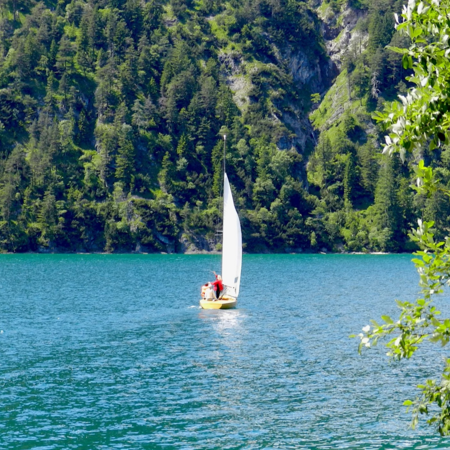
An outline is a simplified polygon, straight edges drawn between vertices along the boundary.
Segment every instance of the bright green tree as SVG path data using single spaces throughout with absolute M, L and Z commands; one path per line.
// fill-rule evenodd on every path
M 400 96 L 400 101 L 388 105 L 383 113 L 376 116 L 389 130 L 383 152 L 390 154 L 399 153 L 403 160 L 409 151 L 419 158 L 426 149 L 434 149 L 449 141 L 450 115 L 450 93 L 448 87 L 450 83 L 449 37 L 450 33 L 449 0 L 426 0 L 419 3 L 411 1 L 405 6 L 401 17 L 397 18 L 397 29 L 412 39 L 409 49 L 392 49 L 403 55 L 403 67 L 413 69 L 414 75 L 409 79 L 413 84 L 405 96 Z M 381 339 L 387 338 L 388 355 L 395 360 L 412 357 L 417 349 L 426 341 L 446 346 L 450 339 L 450 320 L 441 318 L 436 306 L 436 296 L 443 293 L 450 280 L 450 238 L 439 242 L 434 238 L 433 223 L 419 220 L 418 228 L 411 233 L 411 237 L 420 248 L 414 261 L 420 276 L 421 297 L 417 300 L 397 302 L 401 312 L 397 319 L 382 315 L 382 324 L 372 321 L 372 325 L 365 326 L 360 334 L 360 350 L 374 345 Z M 429 415 L 428 423 L 436 427 L 441 435 L 450 435 L 450 359 L 446 359 L 441 380 L 430 379 L 418 386 L 421 392 L 415 400 L 406 400 L 405 405 L 412 409 L 413 417 L 412 426 L 416 425 L 421 414 Z M 450 192 L 438 183 L 431 167 L 426 167 L 422 159 L 416 167 L 417 190 L 421 195 L 430 196 L 441 189 L 449 196 Z

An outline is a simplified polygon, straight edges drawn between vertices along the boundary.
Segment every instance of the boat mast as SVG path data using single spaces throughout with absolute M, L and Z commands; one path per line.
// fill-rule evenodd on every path
M 226 155 L 226 134 L 224 134 L 223 137 L 224 141 L 223 162 L 223 192 L 222 213 L 222 255 L 223 253 L 224 233 L 223 234 L 224 227 L 224 223 L 225 203 L 225 185 Z M 221 269 L 222 271 L 223 273 L 223 269 Z
M 225 133 L 223 136 L 224 140 L 224 144 L 223 161 L 223 171 L 225 177 L 226 161 L 226 139 L 227 135 Z

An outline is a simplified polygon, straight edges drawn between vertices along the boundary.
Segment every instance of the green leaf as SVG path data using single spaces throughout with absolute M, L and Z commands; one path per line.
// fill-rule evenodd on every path
M 414 258 L 413 257 L 412 262 L 417 266 L 423 267 L 425 265 L 424 261 L 416 258 Z
M 413 38 L 417 38 L 418 36 L 422 34 L 423 31 L 422 28 L 419 27 L 417 28 L 413 31 L 412 36 Z
M 403 54 L 407 54 L 409 51 L 409 50 L 405 48 L 401 48 L 393 46 L 387 46 L 386 48 L 393 51 L 397 53 Z
M 408 55 L 406 54 L 404 54 L 402 58 L 402 65 L 405 70 L 409 68 L 409 64 Z

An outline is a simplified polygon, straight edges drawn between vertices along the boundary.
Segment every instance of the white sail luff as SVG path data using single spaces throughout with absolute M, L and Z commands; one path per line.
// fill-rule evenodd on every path
M 223 237 L 222 260 L 222 280 L 227 289 L 227 294 L 237 298 L 239 293 L 242 261 L 242 238 L 239 218 L 235 208 L 233 199 L 227 175 L 224 172 L 224 199 L 223 222 Z

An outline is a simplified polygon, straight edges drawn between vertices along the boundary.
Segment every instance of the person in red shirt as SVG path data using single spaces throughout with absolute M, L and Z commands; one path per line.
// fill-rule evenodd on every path
M 214 272 L 213 272 L 217 280 L 210 284 L 212 284 L 216 294 L 216 299 L 219 299 L 220 295 L 223 290 L 223 285 L 221 275 L 219 275 Z

